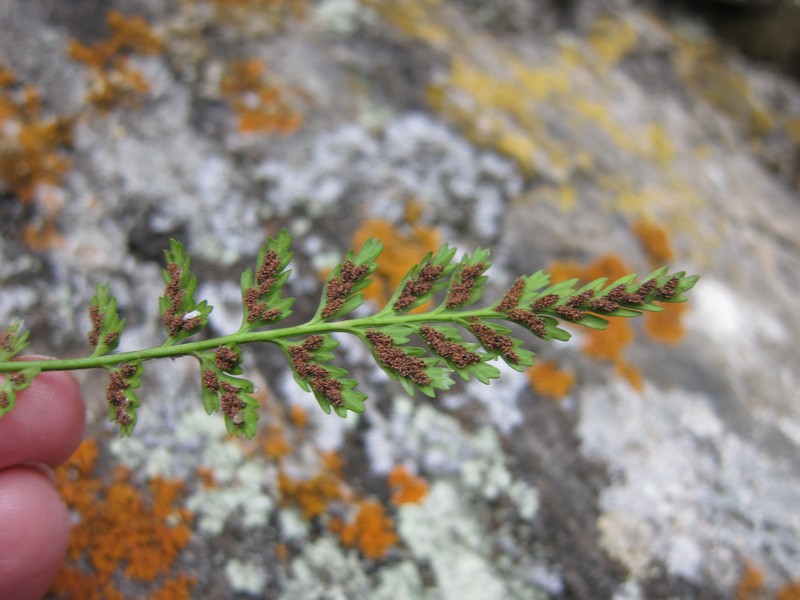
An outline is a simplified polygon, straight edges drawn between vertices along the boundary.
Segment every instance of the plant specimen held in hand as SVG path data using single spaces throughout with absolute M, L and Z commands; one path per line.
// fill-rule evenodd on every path
M 568 340 L 571 334 L 559 326 L 561 321 L 602 330 L 610 317 L 630 317 L 664 309 L 658 303 L 685 302 L 684 294 L 699 278 L 662 268 L 637 281 L 635 273 L 609 283 L 604 277 L 579 287 L 576 278 L 551 285 L 549 275 L 541 271 L 518 278 L 498 301 L 478 307 L 490 265 L 488 249 L 478 249 L 454 262 L 456 249 L 445 244 L 409 270 L 385 306 L 372 315 L 356 317 L 351 314 L 361 304 L 383 244 L 369 238 L 357 252 L 352 251 L 328 275 L 317 311 L 311 319 L 301 325 L 275 326 L 292 313 L 293 298 L 282 297 L 282 289 L 288 278 L 291 237 L 285 230 L 262 247 L 255 269 L 246 269 L 241 279 L 243 316 L 239 331 L 221 337 L 189 341 L 207 325 L 212 306 L 195 299 L 197 280 L 190 270 L 190 260 L 180 243 L 173 240 L 165 254 L 164 293 L 159 302 L 166 338 L 161 346 L 115 354 L 124 325 L 108 285 L 99 285 L 89 308 L 91 355 L 80 359 L 12 361 L 27 345 L 27 334 L 18 320 L 0 333 L 0 416 L 13 409 L 17 395 L 41 371 L 106 368 L 111 376 L 106 392 L 110 420 L 119 425 L 122 436 L 132 433 L 140 403 L 137 393 L 146 360 L 191 355 L 199 361 L 203 403 L 208 413 L 222 411 L 229 433 L 253 438 L 257 430 L 258 404 L 253 395 L 254 384 L 242 375 L 241 349 L 246 343 L 271 342 L 282 350 L 300 387 L 313 393 L 323 410 L 345 417 L 348 411 L 363 412 L 366 397 L 346 370 L 332 363 L 338 343 L 332 333 L 352 334 L 369 348 L 376 363 L 411 395 L 417 390 L 430 397 L 454 384 L 452 375 L 488 383 L 501 373 L 492 363 L 501 359 L 517 371 L 532 365 L 535 354 L 525 348 L 509 324 L 515 324 L 544 340 Z

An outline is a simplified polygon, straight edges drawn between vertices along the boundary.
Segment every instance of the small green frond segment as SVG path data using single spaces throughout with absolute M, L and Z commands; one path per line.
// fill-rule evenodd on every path
M 22 320 L 14 320 L 4 331 L 0 333 L 0 362 L 8 361 L 17 356 L 28 346 L 28 333 L 24 328 Z
M 331 334 L 315 334 L 298 343 L 279 343 L 289 361 L 295 380 L 304 391 L 313 393 L 320 406 L 327 415 L 332 410 L 341 417 L 346 417 L 348 412 L 362 413 L 367 395 L 355 389 L 358 385 L 356 381 L 349 378 L 349 373 L 342 368 L 329 363 L 335 358 L 334 351 L 340 344 Z
M 253 395 L 255 385 L 248 379 L 231 375 L 223 372 L 220 378 L 220 407 L 223 413 L 227 430 L 230 435 L 238 436 L 243 435 L 248 439 L 252 439 L 258 431 L 258 415 L 259 403 Z
M 493 359 L 501 359 L 512 368 L 518 371 L 522 371 L 533 364 L 535 359 L 535 353 L 525 349 L 522 340 L 513 336 L 510 328 L 498 323 L 476 319 L 470 319 L 467 326 L 469 330 L 476 338 L 486 353 Z
M 577 324 L 591 329 L 600 330 L 605 330 L 608 324 L 608 320 L 593 314 L 587 313 L 574 322 Z
M 88 335 L 89 343 L 94 349 L 92 356 L 101 356 L 109 353 L 116 349 L 126 320 L 119 318 L 116 297 L 110 292 L 109 284 L 97 284 L 96 292 L 90 304 L 89 311 L 89 316 L 92 327 Z
M 550 284 L 551 278 L 549 274 L 540 270 L 530 275 L 519 277 L 511 289 L 495 306 L 496 309 L 505 312 L 518 306 L 524 306 L 532 304 L 535 300 L 542 296 L 542 291 Z
M 677 277 L 679 280 L 674 289 L 674 296 L 670 298 L 660 298 L 658 301 L 670 303 L 682 303 L 688 301 L 687 297 L 683 295 L 694 287 L 701 277 L 697 275 L 688 276 L 682 271 L 666 277 L 663 279 L 668 280 L 673 277 Z M 666 285 L 669 281 L 664 281 L 662 285 Z
M 348 314 L 363 304 L 364 298 L 363 290 L 372 283 L 369 277 L 378 267 L 376 260 L 383 249 L 383 244 L 375 238 L 368 238 L 357 253 L 350 251 L 343 262 L 335 267 L 326 280 L 321 301 L 316 315 L 312 321 L 336 319 Z
M 29 387 L 34 377 L 42 371 L 39 367 L 31 366 L 25 366 L 25 362 L 18 362 L 18 371 L 4 373 L 0 382 L 0 417 L 13 409 L 16 403 L 17 395 L 22 391 Z
M 492 264 L 489 260 L 490 250 L 481 248 L 477 248 L 471 255 L 465 255 L 460 262 L 451 278 L 444 304 L 448 310 L 465 307 L 474 303 L 483 294 L 483 286 L 488 278 L 484 274 Z
M 165 252 L 166 268 L 162 270 L 165 286 L 165 291 L 159 302 L 159 306 L 162 319 L 167 335 L 166 345 L 175 344 L 199 332 L 207 323 L 212 307 L 205 301 L 197 302 L 194 297 L 197 286 L 197 279 L 190 270 L 190 260 L 181 243 L 173 239 L 170 242 L 170 249 Z
M 255 387 L 251 381 L 240 375 L 244 372 L 241 366 L 241 348 L 235 344 L 223 344 L 214 349 L 196 353 L 195 357 L 199 360 L 202 397 L 205 410 L 209 415 L 217 411 L 222 410 L 228 434 L 238 436 L 243 435 L 250 440 L 258 431 L 258 401 L 253 395 Z
M 417 346 L 408 346 L 409 337 L 417 331 L 416 326 L 390 325 L 377 328 L 367 328 L 362 334 L 362 339 L 370 349 L 377 363 L 390 378 L 399 382 L 409 395 L 414 395 L 415 389 L 430 397 L 435 397 L 437 390 L 448 390 L 454 383 L 450 376 L 451 368 L 439 366 L 441 359 L 427 356 L 424 348 Z
M 119 436 L 124 437 L 131 435 L 137 422 L 137 413 L 140 403 L 136 390 L 141 387 L 141 379 L 144 369 L 141 361 L 122 363 L 116 367 L 108 368 L 109 376 L 109 383 L 106 390 L 106 396 L 108 403 L 108 420 L 119 425 Z
M 473 342 L 467 342 L 462 338 L 460 330 L 454 327 L 446 326 L 432 326 L 426 325 L 419 328 L 418 333 L 425 341 L 432 353 L 436 355 L 446 364 L 449 369 L 457 374 L 465 381 L 475 378 L 485 384 L 489 383 L 491 379 L 499 378 L 501 372 L 495 367 L 486 361 L 495 360 L 496 356 L 481 351 L 480 344 Z
M 294 299 L 281 297 L 281 291 L 291 272 L 287 268 L 294 254 L 290 251 L 291 237 L 286 230 L 282 230 L 276 238 L 269 238 L 267 242 L 260 250 L 255 270 L 248 268 L 242 275 L 241 282 L 243 309 L 243 320 L 240 333 L 256 329 L 279 322 L 292 314 Z
M 408 312 L 428 302 L 434 294 L 438 293 L 448 285 L 449 279 L 457 265 L 451 262 L 457 250 L 444 243 L 435 254 L 429 252 L 419 264 L 412 267 L 400 282 L 396 290 L 384 309 L 378 314 L 384 314 L 392 311 L 396 313 Z

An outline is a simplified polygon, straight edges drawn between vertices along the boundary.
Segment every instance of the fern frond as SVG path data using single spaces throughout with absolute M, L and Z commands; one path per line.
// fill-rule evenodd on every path
M 328 274 L 315 315 L 302 325 L 275 327 L 291 314 L 294 300 L 281 295 L 290 274 L 291 236 L 283 230 L 262 247 L 254 269 L 247 269 L 242 276 L 242 324 L 238 331 L 229 335 L 195 341 L 187 341 L 206 326 L 213 307 L 195 299 L 197 280 L 190 270 L 190 260 L 182 245 L 174 239 L 165 253 L 164 292 L 159 302 L 166 337 L 162 345 L 132 352 L 114 353 L 125 323 L 117 313 L 116 300 L 107 285 L 99 285 L 89 308 L 91 355 L 79 359 L 14 362 L 27 345 L 27 334 L 16 320 L 0 336 L 0 416 L 13 408 L 18 395 L 40 371 L 106 368 L 111 378 L 107 390 L 109 418 L 119 425 L 121 435 L 129 435 L 135 426 L 144 361 L 183 355 L 195 356 L 199 363 L 203 405 L 208 413 L 222 412 L 229 434 L 252 437 L 257 433 L 258 407 L 253 384 L 242 374 L 242 345 L 269 342 L 281 348 L 300 388 L 314 395 L 323 410 L 346 418 L 347 412 L 363 413 L 367 397 L 346 369 L 334 364 L 339 343 L 333 333 L 353 335 L 368 347 L 377 365 L 411 396 L 418 391 L 431 398 L 455 384 L 452 376 L 488 383 L 502 374 L 492 363 L 500 359 L 519 372 L 533 364 L 535 356 L 508 325 L 514 324 L 545 340 L 568 340 L 571 334 L 562 324 L 603 330 L 611 318 L 636 317 L 644 312 L 663 310 L 665 304 L 681 302 L 699 278 L 661 268 L 638 280 L 634 273 L 610 283 L 603 277 L 580 286 L 576 278 L 554 284 L 544 271 L 518 277 L 501 298 L 483 307 L 476 307 L 488 280 L 489 250 L 479 248 L 454 263 L 456 249 L 445 244 L 409 270 L 385 305 L 369 316 L 350 316 L 364 301 L 364 290 L 370 283 L 383 247 L 379 240 L 369 238 L 358 251 L 352 251 Z M 434 308 L 424 311 L 432 300 Z

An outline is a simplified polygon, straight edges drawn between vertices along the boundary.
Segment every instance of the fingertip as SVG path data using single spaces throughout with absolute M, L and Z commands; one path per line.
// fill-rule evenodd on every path
M 61 464 L 77 449 L 84 435 L 85 423 L 85 407 L 78 382 L 69 372 L 47 371 L 36 376 L 30 386 L 18 395 L 15 408 L 0 419 L 0 469 L 23 462 L 34 461 L 42 462 L 54 468 Z
M 32 600 L 41 598 L 49 588 L 66 554 L 69 538 L 70 521 L 68 509 L 46 476 L 38 470 L 26 468 L 12 468 L 0 472 L 0 598 L 11 600 Z

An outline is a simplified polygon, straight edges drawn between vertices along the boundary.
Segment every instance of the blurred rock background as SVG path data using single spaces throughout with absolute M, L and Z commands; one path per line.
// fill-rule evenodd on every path
M 494 257 L 489 294 L 499 295 L 517 275 L 547 268 L 558 278 L 614 276 L 667 265 L 703 276 L 688 304 L 595 334 L 577 331 L 569 344 L 530 342 L 540 361 L 528 373 L 507 372 L 490 386 L 469 382 L 436 399 L 410 398 L 380 374 L 357 343 L 342 338 L 341 356 L 370 397 L 363 417 L 328 417 L 295 384 L 278 351 L 255 347 L 246 352 L 246 372 L 259 384 L 263 430 L 252 443 L 227 439 L 221 417 L 204 415 L 195 364 L 189 359 L 147 364 L 136 434 L 120 440 L 106 420 L 103 373 L 81 373 L 91 422 L 88 440 L 57 476 L 76 520 L 69 558 L 51 598 L 525 599 L 800 598 L 800 403 L 796 341 L 800 332 L 800 99 L 796 3 L 640 3 L 624 0 L 293 0 L 5 0 L 0 7 L 0 323 L 23 317 L 31 330 L 32 352 L 63 356 L 86 354 L 87 307 L 97 282 L 109 281 L 128 323 L 121 350 L 160 344 L 161 261 L 170 236 L 185 242 L 203 295 L 213 305 L 212 334 L 235 331 L 240 318 L 239 273 L 253 263 L 264 238 L 286 227 L 295 238 L 290 295 L 297 297 L 297 321 L 314 313 L 325 271 L 371 234 L 387 245 L 370 301 L 377 307 L 411 264 L 446 240 L 465 251 L 488 246 Z

